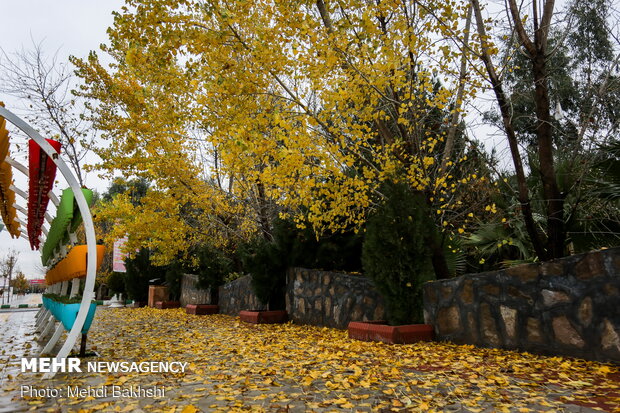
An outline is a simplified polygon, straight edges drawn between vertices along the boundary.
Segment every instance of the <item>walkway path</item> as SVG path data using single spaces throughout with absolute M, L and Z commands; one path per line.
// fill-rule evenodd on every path
M 35 307 L 42 303 L 41 294 L 36 294 L 32 294 L 20 295 L 11 295 L 9 303 L 8 297 L 4 297 L 6 298 L 4 305 L 10 305 L 11 309 L 17 308 L 21 305 L 27 305 L 31 307 Z M 6 309 L 0 309 L 0 310 L 4 311 Z
M 399 346 L 361 342 L 348 339 L 345 332 L 333 329 L 292 325 L 249 325 L 229 316 L 189 316 L 180 310 L 129 309 L 100 309 L 88 339 L 99 354 L 98 361 L 115 362 L 171 361 L 188 363 L 186 373 L 82 373 L 60 374 L 53 380 L 44 382 L 33 373 L 23 373 L 3 390 L 13 396 L 11 407 L 16 411 L 31 408 L 44 412 L 103 411 L 188 413 L 221 411 L 312 412 L 428 411 L 463 412 L 526 412 L 530 411 L 569 412 L 620 411 L 620 369 L 616 366 L 559 358 L 553 358 L 442 343 L 423 343 Z M 22 385 L 30 385 L 36 388 L 56 388 L 66 393 L 56 399 L 42 397 L 22 398 L 18 395 Z M 91 390 L 91 396 L 72 397 L 66 391 L 67 387 Z M 126 392 L 160 391 L 165 395 L 132 394 Z M 124 392 L 123 397 L 113 397 L 112 386 Z M 97 389 L 107 389 L 107 394 L 94 394 Z
M 34 333 L 35 316 L 38 309 L 20 309 L 18 310 L 5 310 L 0 313 L 0 387 L 6 386 L 13 382 L 20 372 L 20 366 L 21 358 L 36 353 L 37 345 L 33 342 Z M 0 411 L 1 413 L 18 411 L 14 403 L 5 391 L 0 394 Z M 30 301 L 34 299 L 32 297 L 21 300 L 24 301 Z

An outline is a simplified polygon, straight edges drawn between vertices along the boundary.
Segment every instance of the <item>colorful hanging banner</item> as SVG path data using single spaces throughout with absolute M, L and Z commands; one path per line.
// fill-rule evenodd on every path
M 127 255 L 127 254 L 122 251 L 127 241 L 127 237 L 126 236 L 114 242 L 113 249 L 113 272 L 117 272 L 124 273 L 126 272 L 125 262 L 124 261 Z

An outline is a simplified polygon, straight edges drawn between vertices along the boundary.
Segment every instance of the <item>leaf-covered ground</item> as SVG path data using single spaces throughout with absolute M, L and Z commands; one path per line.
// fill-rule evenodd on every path
M 199 411 L 258 411 L 275 412 L 382 411 L 519 412 L 537 411 L 560 412 L 599 411 L 620 412 L 620 368 L 616 366 L 570 359 L 439 343 L 420 343 L 413 345 L 390 345 L 349 340 L 345 331 L 292 324 L 278 325 L 250 325 L 225 315 L 199 316 L 186 315 L 183 310 L 129 309 L 100 309 L 88 339 L 103 361 L 177 361 L 189 363 L 189 371 L 184 374 L 88 374 L 84 373 L 58 374 L 47 386 L 158 386 L 166 389 L 165 398 L 76 398 L 15 400 L 16 405 L 38 411 L 112 411 L 131 412 L 148 411 L 193 413 Z M 24 383 L 42 384 L 33 374 L 21 374 L 8 390 L 16 391 Z

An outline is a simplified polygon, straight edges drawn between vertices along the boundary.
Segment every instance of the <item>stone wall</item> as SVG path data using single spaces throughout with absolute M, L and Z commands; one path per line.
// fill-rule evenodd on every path
M 253 292 L 251 285 L 251 275 L 246 275 L 224 285 L 219 287 L 219 313 L 237 316 L 240 310 L 263 310 L 267 309 L 266 305 L 261 304 L 257 297 Z
M 382 299 L 375 289 L 372 281 L 362 276 L 298 268 L 292 268 L 287 272 L 286 307 L 290 319 L 297 323 L 340 328 L 345 329 L 350 321 L 359 321 L 385 319 L 385 307 Z M 251 289 L 251 276 L 247 275 L 224 285 L 219 288 L 219 313 L 237 316 L 240 310 L 267 310 L 266 305 L 262 305 Z M 183 276 L 181 294 L 181 305 L 194 304 L 210 304 L 210 291 L 197 288 L 198 276 L 187 274 Z
M 379 320 L 385 317 L 383 300 L 374 288 L 372 281 L 362 276 L 298 268 L 291 268 L 287 273 L 286 306 L 290 319 L 297 323 L 332 327 L 345 329 L 350 321 L 356 321 Z
M 545 354 L 558 354 L 602 361 L 620 362 L 620 248 L 577 255 L 540 264 L 529 264 L 498 271 L 466 275 L 453 279 L 430 282 L 424 285 L 425 321 L 435 326 L 435 333 L 439 339 L 488 347 L 515 349 Z
M 188 304 L 211 304 L 211 298 L 210 289 L 200 289 L 198 286 L 198 276 L 193 274 L 183 274 L 182 278 L 180 302 L 182 307 L 184 307 Z

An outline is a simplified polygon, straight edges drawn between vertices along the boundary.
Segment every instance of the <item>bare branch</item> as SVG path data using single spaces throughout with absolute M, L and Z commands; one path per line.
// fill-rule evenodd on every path
M 521 15 L 515 0 L 508 0 L 509 7 L 512 17 L 512 21 L 514 22 L 516 31 L 521 41 L 530 55 L 533 56 L 536 52 L 536 48 L 527 34 L 521 20 Z
M 42 43 L 33 42 L 32 50 L 21 50 L 10 55 L 0 48 L 0 70 L 5 81 L 0 86 L 0 91 L 16 98 L 22 102 L 26 119 L 41 129 L 42 133 L 61 141 L 63 148 L 61 155 L 72 167 L 80 184 L 84 184 L 84 174 L 80 165 L 88 151 L 84 142 L 94 138 L 93 128 L 86 125 L 81 116 L 83 109 L 79 104 L 77 98 L 71 95 L 71 87 L 74 81 L 67 63 L 59 62 L 58 52 L 48 59 L 44 55 Z

